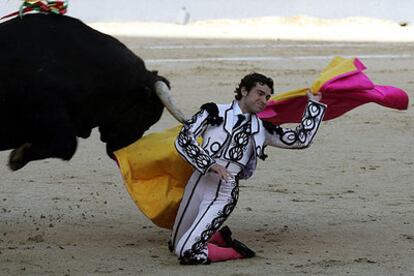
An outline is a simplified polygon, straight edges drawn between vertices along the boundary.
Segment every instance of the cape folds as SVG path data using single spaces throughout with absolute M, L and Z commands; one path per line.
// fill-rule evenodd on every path
M 391 86 L 385 86 L 374 84 L 363 72 L 366 68 L 362 62 L 357 58 L 347 59 L 340 57 L 335 57 L 325 69 L 321 73 L 310 88 L 304 88 L 286 92 L 273 96 L 269 101 L 264 111 L 258 114 L 261 119 L 275 124 L 294 123 L 300 122 L 307 101 L 306 92 L 310 89 L 312 93 L 322 92 L 322 98 L 321 102 L 327 104 L 327 111 L 323 120 L 331 120 L 342 115 L 358 106 L 371 102 L 394 109 L 401 110 L 406 110 L 408 107 L 409 99 L 407 93 L 401 89 Z

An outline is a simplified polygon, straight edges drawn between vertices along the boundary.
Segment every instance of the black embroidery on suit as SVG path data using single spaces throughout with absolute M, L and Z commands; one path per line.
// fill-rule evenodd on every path
M 266 121 L 262 121 L 264 128 L 271 134 L 278 133 L 276 134 L 282 135 L 283 133 L 283 129 L 278 125 L 276 125 L 270 122 Z
M 210 156 L 202 152 L 198 146 L 191 143 L 193 141 L 189 138 L 188 129 L 184 126 L 182 130 L 179 134 L 177 139 L 178 141 L 179 146 L 183 149 L 188 157 L 195 163 L 197 167 L 203 170 L 207 168 L 211 165 L 213 161 Z
M 228 148 L 228 153 L 231 160 L 236 162 L 241 160 L 248 144 L 250 135 L 251 133 L 251 124 L 249 120 L 248 122 L 243 125 L 239 128 L 234 131 L 229 149 Z
M 210 224 L 206 225 L 206 229 L 204 230 L 190 249 L 185 251 L 180 259 L 180 264 L 195 264 L 208 263 L 207 254 L 204 253 L 206 249 L 208 240 L 210 239 L 214 232 L 216 232 L 233 211 L 237 203 L 239 194 L 239 186 L 237 177 L 233 183 L 233 188 L 231 193 L 231 197 L 228 199 L 228 203 L 224 206 L 222 210 L 218 212 L 216 217 L 212 221 Z
M 192 142 L 190 130 L 192 124 L 196 122 L 198 117 L 202 115 L 203 111 L 200 111 L 194 115 L 191 119 L 187 120 L 180 132 L 177 138 L 178 145 L 185 151 L 187 157 L 191 159 L 193 164 L 203 171 L 206 169 L 214 162 L 210 156 L 202 151 L 200 147 Z M 195 134 L 199 133 L 205 125 L 205 121 L 195 130 Z
M 268 156 L 266 153 L 265 155 L 265 149 L 267 146 L 268 145 L 264 145 L 260 150 L 260 154 L 258 155 L 261 160 L 266 161 L 264 160 L 268 158 Z
M 200 111 L 199 111 L 196 113 L 189 119 L 185 122 L 185 126 L 189 127 L 190 125 L 194 124 L 197 120 L 197 118 L 201 116 L 203 112 L 201 109 Z
M 282 127 L 273 124 L 269 122 L 263 121 L 263 125 L 267 131 L 271 134 L 275 133 L 279 135 L 282 142 L 287 145 L 292 145 L 299 141 L 301 143 L 305 143 L 308 137 L 309 133 L 313 131 L 318 125 L 316 121 L 317 117 L 319 116 L 323 109 L 319 104 L 313 102 L 309 102 L 307 107 L 305 111 L 305 114 L 302 120 L 300 125 L 294 130 L 288 129 L 283 129 Z
M 221 148 L 221 144 L 217 142 L 215 142 L 211 144 L 210 147 L 210 152 L 213 154 L 217 153 L 220 149 Z

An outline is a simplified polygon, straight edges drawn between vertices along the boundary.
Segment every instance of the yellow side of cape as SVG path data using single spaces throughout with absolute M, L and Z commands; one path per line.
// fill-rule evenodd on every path
M 174 143 L 181 127 L 181 125 L 166 130 L 162 132 L 149 134 L 143 137 L 136 142 L 114 153 L 118 161 L 119 165 L 125 184 L 130 195 L 140 210 L 151 220 L 158 226 L 171 229 L 175 219 L 176 213 L 184 191 L 185 186 L 193 170 L 191 166 L 179 156 L 175 148 Z M 327 81 L 338 75 L 355 70 L 354 59 L 345 59 L 341 57 L 335 57 L 314 82 L 310 89 L 313 93 L 317 93 L 322 85 Z M 272 97 L 273 100 L 280 101 L 295 97 L 306 95 L 308 88 L 303 88 L 278 94 Z
M 308 90 L 310 89 L 313 94 L 316 94 L 325 83 L 335 77 L 352 71 L 356 70 L 354 63 L 354 58 L 348 59 L 342 57 L 336 56 L 331 61 L 315 80 L 310 88 L 303 88 L 293 90 L 277 94 L 270 98 L 275 101 L 280 101 L 301 96 L 305 96 Z
M 130 195 L 140 210 L 151 220 L 157 225 L 164 228 L 172 228 L 176 213 L 183 194 L 184 187 L 188 179 L 192 172 L 192 167 L 183 160 L 177 153 L 174 144 L 175 139 L 177 136 L 182 125 L 157 133 L 153 133 L 145 136 L 129 146 L 115 152 L 125 184 Z

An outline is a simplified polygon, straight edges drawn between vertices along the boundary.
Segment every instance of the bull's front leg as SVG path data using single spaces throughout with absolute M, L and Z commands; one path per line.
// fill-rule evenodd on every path
M 20 146 L 14 150 L 10 153 L 8 165 L 11 170 L 15 171 L 20 169 L 30 162 L 35 160 L 39 160 L 47 158 L 59 158 L 65 160 L 70 160 L 74 154 L 76 150 L 77 146 L 77 140 L 75 136 L 58 141 L 54 140 L 47 144 L 43 143 L 25 143 Z
M 20 169 L 30 162 L 35 160 L 39 160 L 47 158 L 59 158 L 65 160 L 70 160 L 74 154 L 76 150 L 77 146 L 77 141 L 75 136 L 73 139 L 66 139 L 63 141 L 52 141 L 53 144 L 47 144 L 25 143 L 19 147 L 14 150 L 10 153 L 8 165 L 11 170 L 15 171 Z
M 11 152 L 9 156 L 9 158 L 8 165 L 11 170 L 15 171 L 21 168 L 26 165 L 29 161 L 25 156 L 25 151 L 29 148 L 30 148 L 32 144 L 30 143 L 25 143 L 19 147 Z
M 77 145 L 77 139 L 75 129 L 69 115 L 61 108 L 56 108 L 52 106 L 42 112 L 32 124 L 34 127 L 28 131 L 32 135 L 29 137 L 25 137 L 26 142 L 23 142 L 10 153 L 8 165 L 11 170 L 15 171 L 20 169 L 30 162 L 35 160 L 39 160 L 49 158 L 59 158 L 65 160 L 70 160 L 76 151 Z

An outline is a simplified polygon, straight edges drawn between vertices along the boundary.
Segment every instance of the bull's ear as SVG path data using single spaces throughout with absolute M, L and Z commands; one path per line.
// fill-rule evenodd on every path
M 170 90 L 171 88 L 170 83 L 165 77 L 158 75 L 158 71 L 155 70 L 153 71 L 152 72 L 155 78 L 155 81 L 161 81 L 165 83 L 168 87 Z

